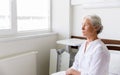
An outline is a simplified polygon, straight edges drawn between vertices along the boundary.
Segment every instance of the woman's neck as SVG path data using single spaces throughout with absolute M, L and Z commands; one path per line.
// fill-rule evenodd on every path
M 99 38 L 96 36 L 89 36 L 91 37 L 87 37 L 87 41 L 88 43 L 97 39 Z

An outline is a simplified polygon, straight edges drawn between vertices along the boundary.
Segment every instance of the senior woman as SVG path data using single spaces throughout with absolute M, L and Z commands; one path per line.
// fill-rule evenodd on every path
M 75 57 L 75 62 L 74 60 L 73 66 L 66 71 L 66 75 L 108 75 L 109 65 L 110 55 L 108 51 L 108 50 L 103 42 L 98 38 L 98 34 L 102 31 L 103 27 L 101 23 L 101 20 L 99 16 L 95 15 L 88 15 L 83 18 L 82 29 L 83 36 L 87 37 L 86 38 L 86 41 L 81 45 L 78 52 Z
M 75 58 L 75 59 L 71 68 L 70 68 L 64 72 L 59 72 L 51 75 L 108 75 L 109 65 L 110 55 L 108 50 L 104 43 L 101 41 L 102 40 L 98 38 L 98 34 L 102 31 L 103 27 L 101 23 L 101 20 L 99 16 L 95 15 L 88 15 L 84 17 L 82 23 L 82 32 L 83 36 L 87 37 L 86 38 L 86 41 L 80 46 L 79 50 L 76 55 Z

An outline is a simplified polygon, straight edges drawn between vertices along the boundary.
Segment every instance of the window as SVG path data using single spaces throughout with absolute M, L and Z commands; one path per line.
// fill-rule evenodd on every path
M 10 29 L 11 28 L 9 20 L 10 15 L 9 8 L 9 0 L 0 0 L 0 29 Z
M 5 34 L 13 33 L 12 34 L 23 31 L 25 32 L 32 31 L 49 31 L 50 29 L 50 4 L 49 0 L 0 0 L 0 12 L 1 10 L 0 15 L 0 35 L 1 33 L 3 36 L 3 32 Z
M 10 11 L 9 13 L 10 7 L 9 9 L 10 4 L 9 0 L 0 0 L 0 34 L 3 34 L 3 32 L 9 32 L 12 27 L 11 25 L 10 18 Z

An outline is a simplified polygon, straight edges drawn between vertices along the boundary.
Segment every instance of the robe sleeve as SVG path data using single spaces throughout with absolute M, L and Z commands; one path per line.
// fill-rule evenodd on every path
M 79 50 L 78 53 L 75 55 L 75 59 L 71 68 L 77 70 L 78 70 L 79 60 L 79 56 L 78 58 L 79 54 Z

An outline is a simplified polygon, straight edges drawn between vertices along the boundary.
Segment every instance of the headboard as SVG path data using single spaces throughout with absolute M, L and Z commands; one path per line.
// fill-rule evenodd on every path
M 106 44 L 108 49 L 111 50 L 116 50 L 120 51 L 120 40 L 108 39 L 102 39 L 104 38 L 100 39 Z M 83 39 L 87 39 L 85 37 L 79 36 L 73 36 L 72 34 L 71 38 Z M 71 48 L 78 49 L 78 46 L 71 46 Z M 108 45 L 107 46 L 107 44 L 108 44 Z

